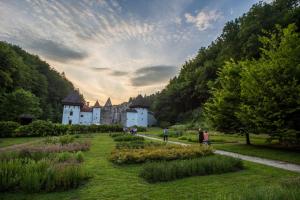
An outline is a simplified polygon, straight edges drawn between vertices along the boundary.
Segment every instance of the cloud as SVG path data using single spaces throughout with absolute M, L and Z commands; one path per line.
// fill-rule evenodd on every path
M 117 71 L 113 70 L 110 74 L 110 75 L 115 76 L 123 76 L 128 75 L 128 72 L 122 71 Z
M 95 68 L 90 68 L 95 71 L 101 71 L 99 72 L 103 71 L 107 71 L 111 69 L 104 67 L 93 67 Z
M 136 86 L 136 87 L 152 85 L 159 84 L 163 82 L 167 81 L 172 77 L 176 75 L 177 73 L 178 68 L 174 66 L 170 66 L 160 65 L 158 66 L 150 66 L 141 68 L 135 71 L 131 79 L 131 82 L 132 86 Z
M 31 49 L 37 51 L 44 56 L 50 59 L 62 62 L 66 62 L 70 60 L 81 60 L 87 57 L 88 56 L 86 52 L 78 51 L 74 50 L 74 49 L 63 44 L 58 43 L 54 41 L 45 39 L 37 39 L 39 40 L 34 40 L 29 43 L 28 46 Z
M 186 21 L 187 23 L 191 23 L 195 25 L 198 29 L 198 30 L 202 31 L 207 29 L 212 26 L 212 22 L 214 22 L 221 18 L 222 16 L 220 13 L 215 10 L 211 11 L 201 11 L 197 14 L 194 16 L 189 13 L 186 13 L 185 15 Z
M 116 70 L 113 70 L 109 68 L 103 67 L 95 67 L 90 69 L 94 70 L 92 71 L 103 72 L 108 75 L 115 76 L 124 76 L 130 73 L 128 72 Z

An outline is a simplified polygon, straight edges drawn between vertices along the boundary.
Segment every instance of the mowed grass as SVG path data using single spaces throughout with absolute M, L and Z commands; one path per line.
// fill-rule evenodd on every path
M 163 183 L 152 184 L 148 183 L 138 176 L 143 165 L 133 165 L 117 166 L 108 161 L 108 157 L 115 144 L 112 139 L 107 135 L 94 134 L 92 140 L 92 145 L 90 151 L 84 153 L 85 157 L 84 167 L 91 172 L 93 176 L 88 182 L 77 189 L 61 192 L 32 194 L 20 193 L 0 193 L 0 199 L 13 199 L 20 200 L 24 199 L 37 200 L 64 199 L 73 200 L 96 199 L 165 199 L 178 199 L 182 200 L 187 199 L 231 199 L 230 195 L 243 194 L 244 189 L 276 185 L 283 179 L 298 175 L 298 174 L 291 172 L 248 162 L 245 162 L 246 169 L 241 171 L 219 175 L 201 176 L 186 178 L 179 180 Z
M 250 134 L 250 138 L 252 145 L 245 145 L 245 137 L 241 135 L 235 134 L 228 134 L 216 133 L 214 132 L 210 134 L 210 139 L 213 147 L 217 149 L 222 150 L 253 156 L 270 159 L 288 162 L 298 164 L 300 164 L 300 150 L 285 149 L 279 148 L 274 144 L 266 143 L 267 135 L 258 135 Z M 155 137 L 162 133 L 162 129 L 156 128 L 150 128 L 145 134 Z M 180 140 L 177 138 L 173 138 L 169 137 L 169 141 L 175 141 L 187 143 L 196 143 L 194 142 L 190 142 L 186 140 Z M 196 140 L 197 134 L 183 134 Z

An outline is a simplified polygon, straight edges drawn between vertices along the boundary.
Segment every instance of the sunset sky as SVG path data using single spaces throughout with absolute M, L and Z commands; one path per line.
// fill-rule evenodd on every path
M 0 39 L 20 46 L 29 52 L 38 55 L 59 72 L 65 72 L 67 78 L 73 82 L 75 86 L 79 88 L 87 100 L 93 102 L 98 98 L 102 106 L 110 96 L 114 105 L 128 100 L 130 96 L 140 94 L 150 94 L 160 90 L 166 85 L 170 78 L 178 74 L 181 65 L 187 60 L 195 56 L 199 48 L 208 45 L 220 34 L 225 23 L 245 13 L 257 0 L 119 0 L 84 0 L 80 1 L 70 0 L 45 0 L 41 1 L 9 0 L 0 0 Z

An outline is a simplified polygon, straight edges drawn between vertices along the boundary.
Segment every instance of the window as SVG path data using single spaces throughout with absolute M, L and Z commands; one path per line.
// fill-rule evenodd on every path
M 83 117 L 83 115 L 80 116 Z
M 73 124 L 72 123 L 72 120 L 69 120 L 69 125 Z
M 70 116 L 74 115 L 73 114 L 73 111 L 70 111 Z

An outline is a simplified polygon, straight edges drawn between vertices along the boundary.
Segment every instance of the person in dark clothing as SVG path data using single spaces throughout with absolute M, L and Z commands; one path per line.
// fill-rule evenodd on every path
M 163 138 L 166 143 L 168 140 L 168 130 L 166 127 L 163 131 Z
M 198 139 L 200 144 L 202 144 L 204 140 L 204 133 L 202 129 L 200 127 L 198 130 Z

